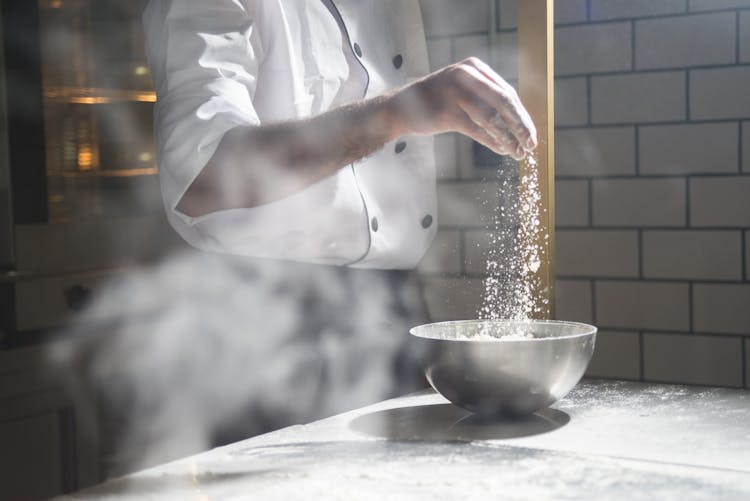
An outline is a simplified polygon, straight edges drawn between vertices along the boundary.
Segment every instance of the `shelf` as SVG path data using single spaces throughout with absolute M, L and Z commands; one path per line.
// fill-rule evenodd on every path
M 144 176 L 154 175 L 158 174 L 158 169 L 155 167 L 142 167 L 144 168 L 121 169 L 100 169 L 85 171 L 67 171 L 60 173 L 52 173 L 50 172 L 46 175 L 51 178 L 53 177 L 74 178 L 90 178 L 103 177 L 118 178 Z
M 48 87 L 44 89 L 44 99 L 48 102 L 68 104 L 103 104 L 123 102 L 133 102 L 152 103 L 156 102 L 156 92 L 149 90 L 135 90 L 77 87 Z

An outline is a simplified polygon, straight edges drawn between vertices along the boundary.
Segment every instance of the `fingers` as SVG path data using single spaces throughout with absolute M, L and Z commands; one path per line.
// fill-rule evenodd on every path
M 475 96 L 498 117 L 490 125 L 502 122 L 523 148 L 527 150 L 533 149 L 537 146 L 536 130 L 528 112 L 523 106 L 515 90 L 488 66 L 476 58 L 471 58 L 456 66 L 456 81 L 465 96 Z
M 505 124 L 494 124 L 490 122 L 486 116 L 485 110 L 469 102 L 458 104 L 464 112 L 462 122 L 457 126 L 457 130 L 477 141 L 499 154 L 512 156 L 515 160 L 522 160 L 526 155 L 526 150 L 521 146 L 516 137 L 512 135 Z

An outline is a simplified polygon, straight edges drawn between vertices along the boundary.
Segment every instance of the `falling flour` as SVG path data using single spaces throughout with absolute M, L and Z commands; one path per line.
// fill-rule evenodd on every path
M 548 308 L 548 300 L 544 294 L 540 294 L 540 281 L 538 273 L 543 253 L 542 245 L 546 245 L 549 235 L 545 233 L 541 221 L 543 215 L 540 206 L 541 197 L 536 159 L 530 155 L 525 161 L 528 168 L 516 179 L 503 179 L 499 184 L 499 199 L 508 201 L 500 204 L 487 228 L 491 237 L 487 258 L 483 300 L 478 312 L 479 319 L 496 320 L 524 320 L 542 316 Z M 501 333 L 490 332 L 486 334 L 496 339 L 526 336 L 524 332 Z

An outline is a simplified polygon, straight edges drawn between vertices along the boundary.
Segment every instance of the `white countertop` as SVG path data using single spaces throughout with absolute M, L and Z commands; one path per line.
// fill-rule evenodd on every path
M 133 474 L 62 498 L 69 500 L 138 500 L 346 499 L 564 499 L 750 499 L 750 391 L 609 381 L 582 381 L 564 400 L 524 420 L 484 423 L 430 391 L 391 400 L 306 425 L 290 427 Z

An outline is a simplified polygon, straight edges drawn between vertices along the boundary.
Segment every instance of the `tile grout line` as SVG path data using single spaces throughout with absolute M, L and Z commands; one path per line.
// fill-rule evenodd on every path
M 561 27 L 570 28 L 580 27 L 588 25 L 602 25 L 628 22 L 632 20 L 641 21 L 679 19 L 690 17 L 706 16 L 714 14 L 727 13 L 731 13 L 739 11 L 747 11 L 749 7 L 743 6 L 736 6 L 732 7 L 722 7 L 705 10 L 691 11 L 687 10 L 661 13 L 657 14 L 646 14 L 594 19 L 590 17 L 586 20 L 581 21 L 555 22 L 555 28 Z M 517 27 L 502 28 L 502 32 L 512 32 L 517 31 Z M 448 35 L 430 35 L 430 37 L 444 37 Z M 476 34 L 476 32 L 469 32 L 469 34 Z
M 740 20 L 740 12 L 738 9 L 735 14 L 735 63 L 740 65 L 740 27 L 741 29 Z
M 644 339 L 644 335 L 643 331 L 638 331 L 639 349 L 639 381 L 645 381 L 645 352 Z
M 638 228 L 637 231 L 638 256 L 638 278 L 641 282 L 644 278 L 643 269 L 644 255 L 643 234 L 644 230 L 642 228 Z
M 586 75 L 585 79 L 586 83 L 586 88 L 587 110 L 587 127 L 589 127 L 594 124 L 592 124 L 592 84 L 590 75 Z
M 555 75 L 555 79 L 564 79 L 581 78 L 585 76 L 600 77 L 622 77 L 655 74 L 674 73 L 689 71 L 729 70 L 739 68 L 746 68 L 750 67 L 750 62 L 741 62 L 738 64 L 733 61 L 728 63 L 699 64 L 652 68 L 632 69 L 629 68 L 625 69 L 603 70 L 599 71 L 593 70 L 586 72 L 558 72 L 563 70 L 559 70 Z
M 688 315 L 689 324 L 688 326 L 690 334 L 695 334 L 694 329 L 694 291 L 693 284 L 691 280 L 688 284 L 688 301 L 689 317 Z
M 687 69 L 685 72 L 685 97 L 686 111 L 685 122 L 690 122 L 691 118 L 690 99 L 690 86 L 691 70 Z
M 690 203 L 691 195 L 691 191 L 692 177 L 688 175 L 689 176 L 685 176 L 685 206 L 686 210 L 685 217 L 685 227 L 689 229 L 692 223 L 691 218 L 691 207 Z
M 750 278 L 748 276 L 748 268 L 747 270 L 748 258 L 747 260 L 748 254 L 747 249 L 748 241 L 747 243 L 748 232 L 744 230 L 740 230 L 741 255 L 741 259 L 742 277 L 743 282 L 747 282 Z
M 738 122 L 739 131 L 738 134 L 738 174 L 742 174 L 743 166 L 743 139 L 744 125 L 741 119 Z
M 664 278 L 660 277 L 654 278 L 646 278 L 640 279 L 636 276 L 620 276 L 609 275 L 605 276 L 596 276 L 595 278 L 601 281 L 617 283 L 629 282 L 645 284 L 684 284 L 687 278 Z M 746 284 L 746 280 L 736 279 L 727 279 L 706 278 L 702 279 L 691 279 L 697 285 L 704 285 L 708 284 L 736 286 Z M 588 280 L 592 279 L 592 275 L 569 275 L 558 275 L 558 278 L 564 280 Z
M 630 45 L 631 53 L 631 71 L 636 71 L 636 21 L 631 19 L 630 26 L 631 41 Z
M 744 337 L 743 336 L 741 345 L 742 349 L 742 371 L 744 387 L 746 388 L 750 388 L 750 380 L 748 379 L 750 375 L 747 370 L 748 364 L 747 354 L 748 350 L 748 338 Z
M 612 129 L 638 126 L 666 126 L 683 125 L 687 124 L 696 125 L 725 124 L 734 123 L 739 120 L 743 120 L 743 118 L 733 117 L 727 118 L 698 119 L 686 120 L 665 120 L 643 121 L 621 122 L 607 122 L 593 123 L 581 125 L 556 125 L 555 130 L 584 130 L 588 128 L 599 129 Z
M 635 172 L 635 176 L 639 178 L 641 173 L 640 170 L 640 136 L 641 126 L 637 123 L 634 128 L 635 130 L 634 138 L 635 142 L 634 148 L 635 156 L 634 154 Z
M 591 295 L 591 305 L 592 311 L 591 315 L 592 323 L 596 326 L 598 322 L 597 320 L 596 303 L 596 279 L 590 279 Z
M 587 223 L 589 228 L 593 228 L 593 180 L 589 178 L 587 179 L 588 197 L 588 219 Z

